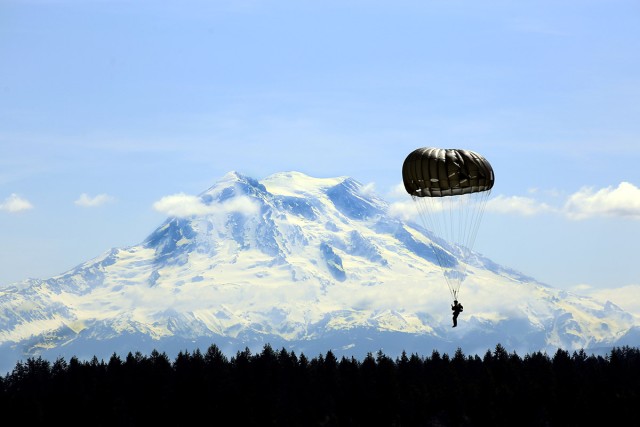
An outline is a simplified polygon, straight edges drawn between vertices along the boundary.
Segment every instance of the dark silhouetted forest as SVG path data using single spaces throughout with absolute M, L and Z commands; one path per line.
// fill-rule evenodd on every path
M 57 359 L 54 363 L 38 357 L 18 362 L 13 371 L 0 378 L 0 408 L 4 419 L 18 419 L 22 425 L 50 425 L 61 422 L 67 425 L 99 426 L 182 425 L 293 426 L 582 426 L 626 424 L 635 418 L 640 400 L 640 350 L 628 347 L 614 348 L 605 356 L 559 350 L 554 355 L 538 352 L 522 356 L 508 352 L 499 344 L 483 356 L 463 354 L 460 349 L 451 356 L 434 351 L 428 356 L 402 354 L 394 359 L 380 352 L 359 359 L 343 357 L 337 359 L 331 351 L 310 359 L 285 349 L 275 350 L 267 344 L 258 355 L 246 349 L 231 357 L 226 357 L 216 345 L 210 346 L 204 354 L 200 350 L 180 352 L 174 360 L 155 350 L 149 356 L 131 352 L 123 359 L 115 354 L 106 362 L 95 357 L 89 361 Z

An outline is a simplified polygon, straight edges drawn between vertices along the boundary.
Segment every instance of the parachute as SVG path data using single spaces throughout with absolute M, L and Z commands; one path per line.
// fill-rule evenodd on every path
M 440 240 L 437 244 L 432 241 L 431 245 L 443 273 L 453 299 L 457 301 L 462 281 L 466 276 L 466 268 L 489 196 L 494 183 L 494 172 L 489 162 L 482 156 L 472 151 L 460 149 L 448 149 L 425 147 L 416 149 L 407 156 L 403 164 L 402 173 L 404 186 L 408 194 L 412 197 L 424 226 L 435 234 Z

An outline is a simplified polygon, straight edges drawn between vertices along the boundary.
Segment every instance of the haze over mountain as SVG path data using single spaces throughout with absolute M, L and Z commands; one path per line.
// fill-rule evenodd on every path
M 433 250 L 453 263 L 460 263 L 460 248 L 442 241 L 418 224 L 403 221 L 389 214 L 389 204 L 351 177 L 315 178 L 296 172 L 277 173 L 259 181 L 232 171 L 199 196 L 176 195 L 157 202 L 172 215 L 139 245 L 111 250 L 60 275 L 46 280 L 28 279 L 0 289 L 0 371 L 12 370 L 17 360 L 39 355 L 52 360 L 58 357 L 108 358 L 114 353 L 164 351 L 171 356 L 182 350 L 205 349 L 214 343 L 230 355 L 246 347 L 258 352 L 266 343 L 312 356 L 332 350 L 335 354 L 361 356 L 381 350 L 386 354 L 448 352 L 482 353 L 500 343 L 509 351 L 525 352 L 606 348 L 616 345 L 633 344 L 640 337 L 638 320 L 617 306 L 553 288 L 473 252 L 459 298 L 466 305 L 457 329 L 451 329 L 450 295 Z

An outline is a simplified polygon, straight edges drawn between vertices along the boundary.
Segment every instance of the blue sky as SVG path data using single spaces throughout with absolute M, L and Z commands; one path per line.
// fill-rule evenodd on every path
M 180 193 L 196 196 L 231 170 L 259 179 L 275 172 L 296 170 L 317 177 L 350 176 L 373 187 L 380 196 L 393 203 L 407 202 L 407 195 L 397 191 L 403 159 L 417 147 L 467 148 L 483 154 L 494 167 L 497 180 L 474 248 L 486 256 L 555 287 L 592 292 L 640 289 L 640 271 L 637 266 L 640 243 L 640 3 L 634 0 L 525 1 L 250 1 L 3 0 L 0 4 L 0 234 L 0 285 L 31 277 L 46 278 L 59 274 L 109 249 L 138 244 L 167 217 L 153 205 L 164 197 Z

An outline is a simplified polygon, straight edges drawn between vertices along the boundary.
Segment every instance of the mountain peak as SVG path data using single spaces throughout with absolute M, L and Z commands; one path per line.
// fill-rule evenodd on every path
M 234 186 L 247 186 L 245 185 L 254 186 L 259 186 L 259 182 L 255 179 L 241 173 L 237 171 L 230 171 L 221 177 L 211 188 L 220 188 Z
M 285 196 L 301 197 L 306 196 L 316 196 L 326 192 L 326 190 L 339 184 L 351 178 L 345 176 L 326 178 L 316 178 L 297 171 L 289 171 L 272 174 L 260 181 L 271 194 Z
M 231 171 L 227 173 L 211 187 L 199 195 L 205 203 L 210 204 L 216 202 L 222 202 L 232 197 L 243 195 L 254 195 L 266 192 L 266 188 L 255 179 L 235 171 Z

